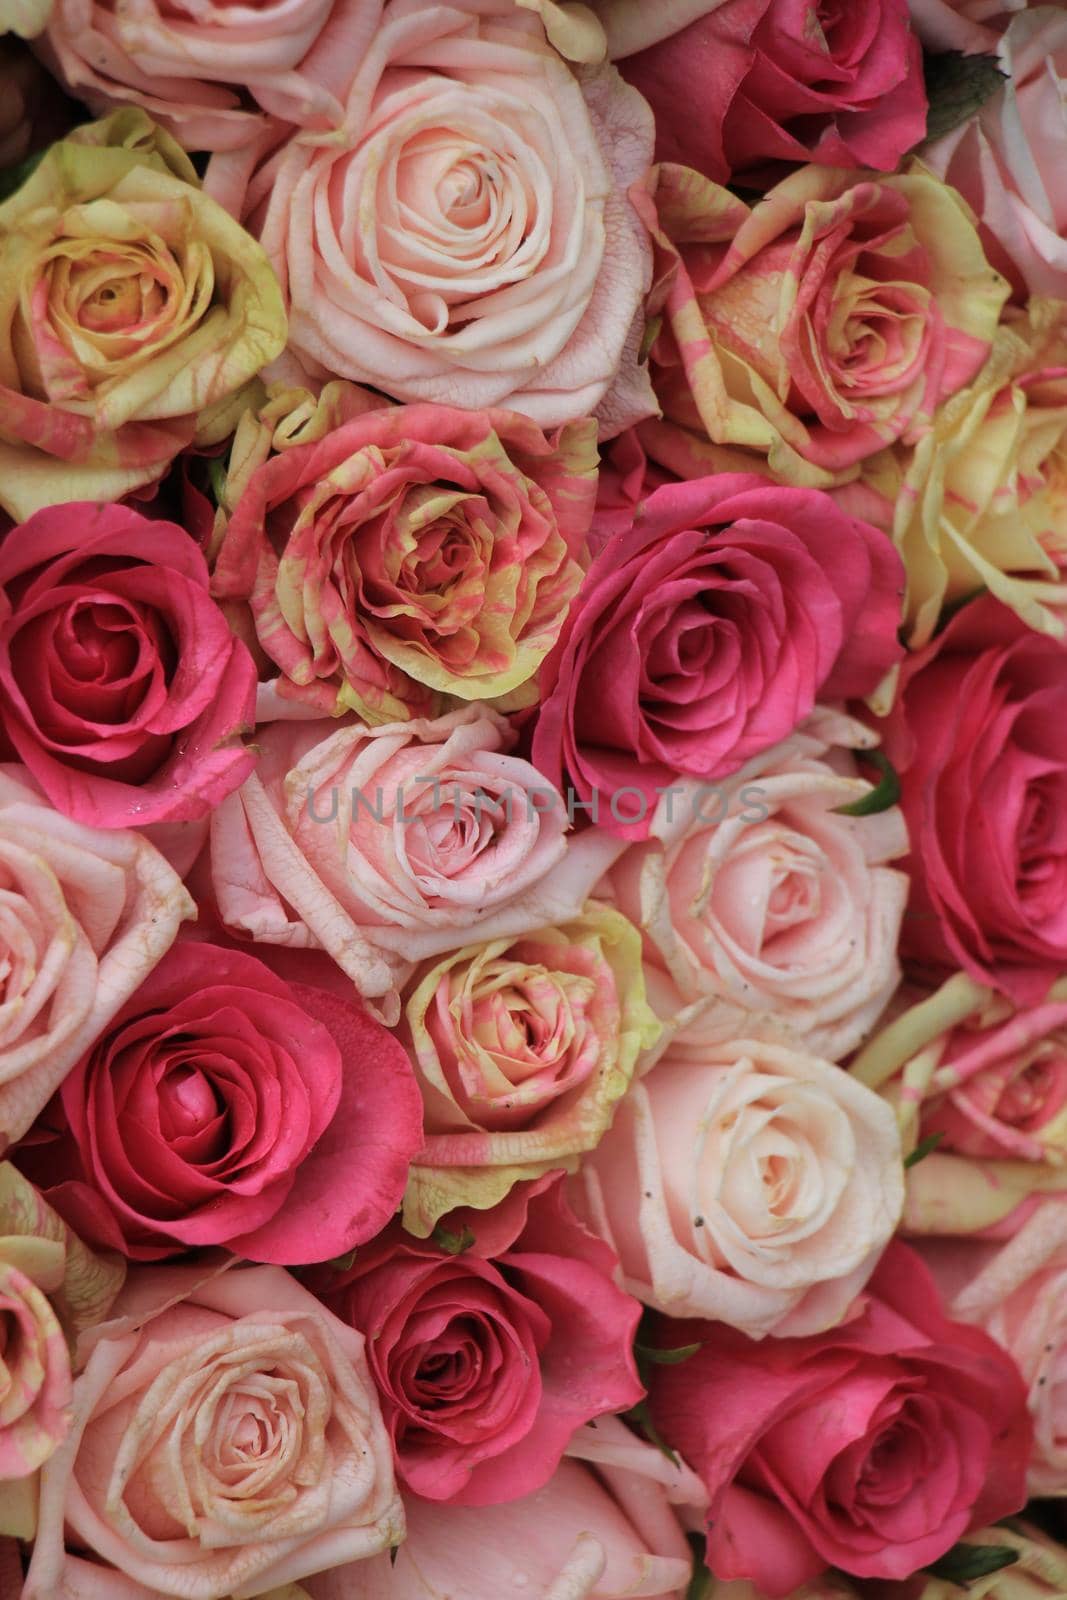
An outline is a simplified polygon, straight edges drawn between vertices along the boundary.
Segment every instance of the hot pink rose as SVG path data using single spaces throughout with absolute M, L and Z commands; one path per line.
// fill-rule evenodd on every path
M 258 642 L 279 669 L 278 693 L 333 715 L 350 709 L 376 722 L 435 712 L 444 694 L 479 701 L 521 690 L 532 701 L 537 670 L 559 633 L 583 573 L 580 566 L 596 493 L 596 428 L 591 419 L 562 428 L 550 439 L 530 420 L 510 412 L 468 412 L 441 405 L 379 408 L 327 433 L 320 441 L 287 449 L 251 472 L 225 533 L 214 564 L 212 589 L 220 598 L 249 602 Z
M 632 838 L 646 836 L 659 793 L 680 773 L 709 780 L 725 777 L 793 731 L 812 709 L 816 698 L 868 694 L 901 652 L 897 641 L 903 580 L 899 558 L 884 534 L 847 516 L 822 492 L 775 486 L 751 475 L 725 474 L 656 488 L 631 514 L 602 513 L 608 540 L 587 575 L 558 644 L 541 671 L 542 700 L 532 742 L 533 762 L 557 785 L 567 779 L 586 802 L 599 792 L 597 818 L 603 827 Z
M 116 4 L 114 0 L 53 0 L 50 21 L 36 47 L 65 86 L 97 114 L 129 103 L 142 107 L 189 150 L 225 150 L 241 147 L 270 124 L 267 113 L 301 125 L 329 126 L 341 122 L 342 110 L 333 81 L 338 48 L 357 53 L 367 49 L 381 18 L 382 0 L 268 0 L 256 5 L 241 5 L 229 0 L 134 0 L 134 4 Z
M 379 1023 L 325 989 L 283 981 L 251 954 L 193 940 L 177 943 L 62 1083 L 63 1138 L 29 1146 L 19 1164 L 38 1178 L 49 1198 L 95 1242 L 141 1260 L 158 1259 L 184 1247 L 222 1245 L 252 1260 L 284 1263 L 322 1261 L 363 1244 L 385 1226 L 403 1197 L 409 1162 L 422 1142 L 421 1100 L 406 1053 Z
M 47 805 L 23 768 L 4 766 L 0 768 L 0 1096 L 0 1151 L 24 1133 L 72 1066 L 158 962 L 176 937 L 180 922 L 195 915 L 196 907 L 175 872 L 148 841 L 133 831 L 96 832 L 64 817 Z
M 255 755 L 240 743 L 239 732 L 254 720 L 255 667 L 209 595 L 207 564 L 188 534 L 171 522 L 151 521 L 124 506 L 75 503 L 39 511 L 0 541 L 0 704 L 9 741 L 54 804 L 72 818 L 100 829 L 202 818 L 250 773 Z
M 924 151 L 923 160 L 962 193 L 981 219 L 983 239 L 991 260 L 1026 292 L 1062 298 L 1067 267 L 1067 185 L 1059 156 L 1067 135 L 1067 115 L 1058 84 L 1067 66 L 1067 11 L 1042 5 L 1015 17 L 997 45 L 997 60 L 1007 82 L 975 115 Z
M 219 911 L 226 926 L 261 942 L 326 950 L 367 998 L 381 1001 L 386 1021 L 393 1023 L 399 1014 L 398 987 L 417 961 L 480 939 L 518 935 L 577 915 L 600 874 L 621 847 L 609 835 L 588 836 L 566 845 L 567 815 L 562 798 L 531 764 L 506 753 L 515 739 L 502 716 L 468 706 L 433 721 L 419 719 L 372 728 L 358 722 L 277 722 L 259 732 L 259 769 L 212 817 L 212 872 Z
M 310 1600 L 402 1600 L 437 1600 L 451 1594 L 466 1600 L 495 1600 L 521 1592 L 525 1600 L 623 1600 L 637 1595 L 679 1600 L 688 1592 L 692 1558 L 675 1506 L 699 1506 L 705 1496 L 693 1472 L 635 1436 L 615 1417 L 605 1417 L 575 1433 L 564 1458 L 544 1488 L 503 1505 L 469 1508 L 406 1496 L 407 1535 L 393 1563 L 385 1556 L 357 1568 L 341 1568 L 305 1580 Z
M 907 0 L 736 0 L 727 0 L 680 32 L 626 60 L 622 73 L 649 100 L 656 117 L 658 158 L 697 169 L 717 181 L 785 161 L 892 171 L 926 133 L 926 103 L 919 41 L 910 33 Z
M 1026 1499 L 1025 1470 L 1032 1435 L 1021 1378 L 1014 1364 L 986 1334 L 945 1317 L 933 1279 L 913 1251 L 895 1242 L 884 1256 L 856 1318 L 816 1338 L 754 1343 L 716 1323 L 665 1324 L 660 1343 L 671 1346 L 699 1341 L 701 1349 L 682 1365 L 653 1368 L 650 1399 L 657 1428 L 702 1476 L 709 1490 L 708 1565 L 720 1580 L 748 1579 L 767 1596 L 783 1597 L 831 1566 L 862 1577 L 902 1580 L 941 1555 L 968 1532 L 1020 1510 Z
M 573 70 L 548 43 L 540 17 L 510 0 L 456 0 L 445 8 L 414 0 L 392 0 L 369 48 L 347 48 L 337 67 L 347 64 L 344 140 L 266 142 L 213 161 L 206 187 L 260 238 L 289 298 L 289 349 L 310 375 L 338 375 L 371 384 L 396 398 L 475 407 L 507 405 L 548 427 L 581 418 L 603 405 L 606 424 L 616 428 L 656 410 L 638 355 L 638 313 L 651 276 L 650 242 L 626 192 L 645 178 L 652 152 L 652 118 L 646 104 L 608 65 Z
M 281 1268 L 255 1266 L 208 1277 L 192 1268 L 143 1269 L 120 1294 L 111 1315 L 83 1347 L 84 1367 L 75 1383 L 72 1432 L 42 1471 L 38 1531 L 22 1600 L 78 1596 L 78 1568 L 64 1545 L 102 1559 L 151 1594 L 191 1600 L 244 1600 L 327 1567 L 370 1558 L 403 1538 L 403 1509 L 395 1491 L 390 1450 L 360 1334 L 338 1320 Z
M 976 979 L 1004 988 L 1016 1001 L 1039 1002 L 1067 961 L 1067 723 L 1064 713 L 1063 650 L 1059 642 L 1029 629 L 1012 611 L 986 596 L 963 607 L 925 649 L 909 657 L 902 668 L 895 704 L 883 727 L 883 744 L 902 781 L 901 803 L 911 841 L 912 913 L 903 921 L 903 954 L 920 965 L 943 971 L 960 965 Z
M 517 1188 L 492 1212 L 451 1211 L 432 1239 L 420 1242 L 394 1226 L 357 1255 L 347 1273 L 324 1280 L 324 1297 L 337 1314 L 366 1336 L 370 1369 L 376 1382 L 403 1484 L 425 1498 L 474 1505 L 497 1504 L 534 1492 L 550 1479 L 575 1428 L 592 1418 L 633 1405 L 643 1393 L 630 1350 L 641 1306 L 613 1285 L 614 1255 L 575 1220 L 564 1199 L 559 1174 Z

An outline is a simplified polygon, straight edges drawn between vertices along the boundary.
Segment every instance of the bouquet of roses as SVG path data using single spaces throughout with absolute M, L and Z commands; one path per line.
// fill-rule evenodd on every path
M 1010 0 L 377 0 L 0 0 L 0 1600 L 927 1600 L 1064 1598 L 1067 1592 L 1067 806 L 1067 5 Z

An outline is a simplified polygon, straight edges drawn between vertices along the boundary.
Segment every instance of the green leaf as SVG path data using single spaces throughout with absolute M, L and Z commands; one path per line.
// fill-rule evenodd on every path
M 643 1399 L 622 1415 L 623 1420 L 631 1424 L 677 1468 L 681 1465 L 679 1457 L 664 1441 L 653 1423 L 647 1399 Z
M 339 1273 L 345 1273 L 351 1269 L 357 1254 L 357 1248 L 353 1248 L 343 1254 L 325 1263 L 327 1267 Z
M 926 1570 L 936 1577 L 963 1587 L 969 1583 L 1016 1563 L 1020 1558 L 1020 1551 L 1010 1547 L 959 1543 L 936 1562 L 931 1564 Z
M 879 784 L 865 796 L 854 802 L 835 808 L 836 814 L 860 817 L 885 811 L 897 803 L 902 792 L 898 775 L 886 756 L 879 750 L 863 751 L 862 759 L 875 766 L 882 775 Z
M 476 1242 L 475 1234 L 465 1225 L 458 1234 L 447 1230 L 439 1223 L 433 1230 L 432 1241 L 442 1250 L 451 1255 L 459 1255 L 470 1249 Z
M 680 1365 L 696 1354 L 702 1348 L 699 1343 L 678 1347 L 663 1349 L 652 1347 L 637 1343 L 634 1348 L 639 1361 L 645 1361 L 653 1365 L 669 1366 Z
M 1005 84 L 1006 76 L 1000 69 L 995 56 L 982 54 L 966 55 L 956 50 L 926 56 L 924 60 L 924 75 L 929 105 L 926 136 L 927 141 L 935 140 L 950 132 L 974 115 Z
M 686 1600 L 707 1600 L 712 1592 L 713 1579 L 704 1562 L 703 1551 L 705 1544 L 704 1535 L 689 1533 L 687 1537 L 693 1553 L 693 1574 L 686 1592 Z
M 394 1568 L 398 1557 L 400 1547 L 395 1545 L 390 1548 L 389 1555 L 390 1566 Z
M 903 1162 L 904 1169 L 908 1169 L 916 1165 L 937 1148 L 944 1136 L 943 1130 L 939 1130 L 920 1141 Z
M 638 363 L 643 366 L 647 361 L 653 346 L 662 328 L 663 318 L 658 315 L 648 319 L 644 331 L 638 355 Z
M 31 155 L 15 166 L 0 170 L 0 201 L 5 200 L 17 191 L 36 169 L 47 151 L 41 150 Z
M 217 505 L 222 506 L 228 477 L 228 467 L 221 457 L 213 457 L 208 460 L 207 469 L 211 491 Z

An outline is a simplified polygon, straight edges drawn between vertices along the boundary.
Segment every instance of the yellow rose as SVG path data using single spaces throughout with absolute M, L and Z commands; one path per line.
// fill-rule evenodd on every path
M 250 380 L 285 347 L 286 323 L 279 287 L 259 245 L 215 202 L 202 193 L 193 167 L 180 148 L 139 110 L 127 109 L 78 130 L 51 148 L 29 179 L 0 208 L 0 504 L 18 519 L 60 501 L 116 499 L 159 478 L 179 451 L 194 442 L 213 443 L 232 430 Z

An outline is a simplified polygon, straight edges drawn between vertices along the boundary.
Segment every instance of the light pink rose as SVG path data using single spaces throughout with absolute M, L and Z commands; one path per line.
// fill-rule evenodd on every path
M 1028 1474 L 1028 1489 L 1032 1496 L 1067 1496 L 1067 1205 L 1059 1198 L 1043 1202 L 1006 1244 L 975 1240 L 924 1240 L 921 1249 L 949 1303 L 950 1315 L 981 1327 L 1012 1355 L 1027 1385 L 1029 1409 L 1034 1420 L 1034 1438 Z
M 1041 5 L 1016 16 L 996 47 L 999 67 L 1008 81 L 973 117 L 923 151 L 923 161 L 962 194 L 980 218 L 982 239 L 991 263 L 1026 292 L 1063 298 L 1067 260 L 1067 178 L 1061 157 L 1067 134 L 1067 111 L 1060 86 L 1067 69 L 1067 9 Z
M 133 831 L 91 829 L 53 811 L 22 767 L 0 765 L 0 1114 L 0 1151 L 24 1134 L 70 1068 L 171 946 L 181 922 L 195 915 L 196 907 L 176 874 L 153 846 Z
M 600 408 L 612 432 L 657 409 L 637 354 L 642 332 L 638 313 L 651 276 L 651 244 L 626 192 L 648 173 L 653 141 L 652 113 L 611 66 L 572 69 L 548 43 L 540 17 L 510 0 L 455 0 L 448 6 L 392 0 L 369 49 L 345 54 L 353 75 L 346 92 L 344 140 L 270 139 L 212 162 L 206 188 L 259 236 L 289 299 L 289 352 L 311 377 L 335 375 L 371 384 L 396 398 L 476 408 L 506 405 L 549 427 L 575 420 Z
M 523 1600 L 618 1600 L 638 1596 L 682 1600 L 689 1582 L 692 1560 L 676 1507 L 701 1507 L 707 1497 L 695 1473 L 634 1436 L 616 1417 L 602 1417 L 591 1427 L 579 1429 L 550 1482 L 539 1492 L 499 1506 L 472 1508 L 443 1505 L 412 1497 L 406 1498 L 407 1537 L 393 1566 L 383 1557 L 358 1568 L 340 1568 L 307 1580 L 306 1587 L 313 1600 L 413 1600 L 439 1600 L 453 1595 L 462 1600 L 494 1600 L 520 1594 Z
M 74 1594 L 64 1540 L 100 1558 L 151 1592 L 189 1600 L 243 1600 L 325 1568 L 374 1556 L 403 1538 L 403 1509 L 395 1490 L 390 1447 L 366 1365 L 362 1336 L 340 1323 L 283 1269 L 264 1267 L 233 1270 L 210 1278 L 192 1268 L 145 1269 L 122 1291 L 111 1317 L 82 1349 L 86 1361 L 74 1387 L 74 1421 L 69 1437 L 42 1470 L 38 1534 L 22 1600 L 54 1600 L 57 1594 Z
M 241 147 L 270 124 L 270 115 L 296 124 L 326 127 L 340 123 L 343 111 L 332 83 L 339 46 L 347 57 L 365 51 L 381 18 L 382 0 L 263 0 L 255 5 L 226 0 L 128 0 L 54 0 L 50 22 L 37 48 L 65 87 L 99 114 L 130 103 L 142 107 L 189 150 L 227 150 Z
M 325 949 L 391 1026 L 399 1016 L 398 986 L 418 961 L 481 939 L 520 935 L 577 915 L 594 883 L 621 846 L 596 832 L 566 844 L 567 815 L 562 798 L 530 764 L 506 753 L 514 738 L 504 718 L 470 705 L 435 720 L 420 719 L 371 728 L 355 720 L 274 723 L 260 731 L 258 770 L 213 815 L 211 856 L 215 895 L 223 922 L 246 937 L 275 944 Z
M 1013 15 L 1027 9 L 1031 0 L 908 0 L 913 25 L 923 45 L 931 51 L 957 50 L 967 53 L 991 53 L 996 50 L 998 39 Z
M 820 1332 L 839 1322 L 867 1280 L 900 1219 L 904 1193 L 900 1143 L 894 1115 L 884 1101 L 825 1060 L 755 1038 L 730 1037 L 705 1047 L 698 1061 L 675 1059 L 669 1051 L 622 1101 L 612 1127 L 572 1181 L 585 1218 L 617 1251 L 626 1289 L 668 1316 L 711 1318 L 759 1339 L 769 1333 L 784 1337 Z
M 646 982 L 654 1010 L 677 1026 L 672 1053 L 700 1061 L 705 1044 L 731 1026 L 742 1032 L 746 1013 L 771 1017 L 815 1054 L 838 1061 L 859 1043 L 890 999 L 900 978 L 896 947 L 909 886 L 905 874 L 885 864 L 907 852 L 907 835 L 897 807 L 867 816 L 843 816 L 838 808 L 863 801 L 873 787 L 858 776 L 855 761 L 827 741 L 869 742 L 870 734 L 857 723 L 819 713 L 802 731 L 718 786 L 679 785 L 669 807 L 662 801 L 652 840 L 629 847 L 615 864 L 608 879 L 616 905 L 645 932 Z

